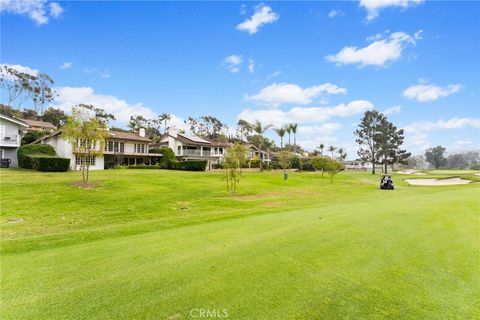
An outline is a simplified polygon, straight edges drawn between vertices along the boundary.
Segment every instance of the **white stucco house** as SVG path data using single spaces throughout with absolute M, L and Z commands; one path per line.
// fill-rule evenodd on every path
M 0 114 L 0 154 L 2 162 L 9 162 L 9 167 L 18 167 L 17 152 L 21 144 L 21 140 L 28 128 L 28 124 L 19 119 Z
M 102 170 L 117 165 L 133 165 L 150 164 L 153 158 L 159 158 L 162 154 L 154 154 L 149 152 L 149 144 L 151 140 L 145 137 L 145 132 L 142 128 L 139 134 L 129 132 L 109 131 L 109 137 L 106 139 L 105 148 L 102 155 L 98 156 L 93 156 L 86 161 L 90 161 L 90 169 L 95 170 Z M 80 166 L 80 159 L 73 154 L 72 148 L 71 144 L 62 137 L 61 131 L 56 131 L 51 134 L 36 140 L 32 144 L 47 144 L 52 145 L 59 157 L 71 158 L 70 166 L 72 170 L 77 170 Z
M 181 133 L 176 130 L 172 129 L 162 136 L 159 143 L 151 145 L 152 148 L 159 147 L 167 147 L 173 150 L 178 160 L 207 160 L 207 170 L 211 169 L 213 164 L 218 164 L 222 163 L 226 152 L 231 143 L 223 143 L 210 141 L 206 139 L 192 135 Z M 250 144 L 246 145 L 249 160 L 256 159 L 263 161 L 270 161 L 270 153 L 261 150 Z

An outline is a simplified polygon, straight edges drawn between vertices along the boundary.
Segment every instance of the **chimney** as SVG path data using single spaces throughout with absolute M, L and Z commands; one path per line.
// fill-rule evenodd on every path
M 145 137 L 146 134 L 145 129 L 146 128 L 140 128 L 139 130 L 139 134 L 141 137 Z

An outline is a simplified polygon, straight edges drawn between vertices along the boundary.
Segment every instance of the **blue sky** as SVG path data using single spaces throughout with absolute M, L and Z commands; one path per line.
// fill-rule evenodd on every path
M 299 124 L 298 142 L 311 150 L 320 143 L 347 148 L 350 158 L 355 158 L 356 145 L 352 133 L 363 112 L 372 108 L 389 113 L 388 117 L 399 126 L 406 129 L 406 147 L 414 153 L 422 153 L 427 146 L 443 144 L 451 151 L 479 148 L 480 74 L 480 2 L 432 2 L 400 0 L 379 1 L 309 2 L 294 3 L 282 2 L 50 2 L 41 0 L 24 3 L 2 0 L 1 27 L 1 63 L 48 73 L 53 77 L 60 96 L 54 104 L 67 110 L 73 104 L 83 102 L 94 103 L 116 114 L 118 119 L 114 125 L 123 126 L 130 115 L 155 116 L 163 111 L 175 114 L 173 124 L 180 128 L 185 117 L 212 114 L 233 127 L 238 118 L 255 119 L 277 126 L 293 121 Z M 272 131 L 268 135 L 277 139 Z

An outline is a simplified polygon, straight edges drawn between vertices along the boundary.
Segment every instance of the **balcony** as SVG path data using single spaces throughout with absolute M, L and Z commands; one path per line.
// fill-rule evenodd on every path
M 0 138 L 0 146 L 5 147 L 16 147 L 20 146 L 20 139 L 19 135 L 8 135 Z

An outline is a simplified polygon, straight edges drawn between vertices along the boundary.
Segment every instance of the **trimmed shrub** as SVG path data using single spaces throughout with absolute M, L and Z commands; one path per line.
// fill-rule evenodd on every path
M 297 156 L 293 156 L 291 160 L 291 168 L 296 169 L 298 169 L 298 171 L 302 171 L 303 169 L 303 165 L 302 160 L 301 158 Z
M 52 156 L 36 155 L 30 157 L 33 169 L 40 171 L 47 172 L 64 172 L 68 171 L 70 164 L 70 158 L 64 158 Z
M 310 161 L 307 161 L 303 163 L 303 171 L 315 171 L 315 169 L 312 165 Z
M 29 169 L 33 169 L 33 165 L 31 159 L 32 156 L 51 156 L 55 157 L 56 155 L 54 148 L 50 145 L 44 144 L 36 144 L 32 145 L 22 145 L 18 150 L 17 155 L 19 167 Z
M 190 160 L 186 161 L 181 161 L 173 162 L 173 169 L 177 170 L 194 171 L 205 171 L 207 166 L 207 161 L 205 160 Z
M 177 160 L 174 152 L 171 148 L 166 147 L 160 149 L 162 150 L 158 153 L 162 153 L 163 155 L 159 163 L 160 167 L 163 169 L 173 169 Z

